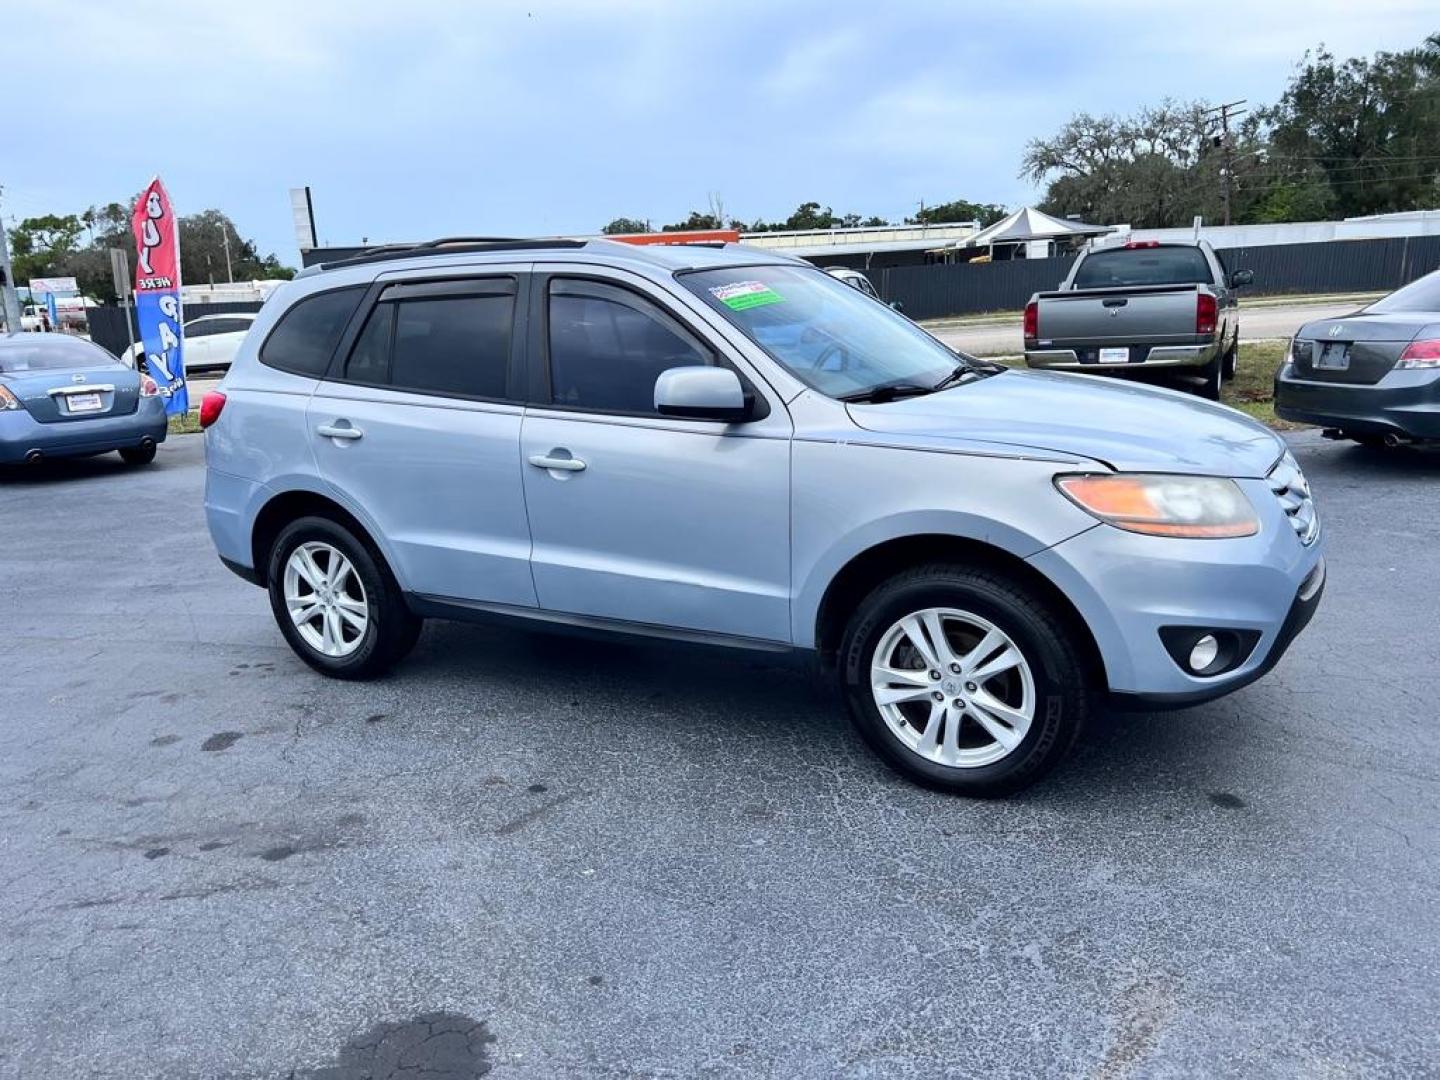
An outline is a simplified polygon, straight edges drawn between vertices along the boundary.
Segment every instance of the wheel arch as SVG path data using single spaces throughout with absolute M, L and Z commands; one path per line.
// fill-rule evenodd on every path
M 948 534 L 927 533 L 893 538 L 876 543 L 851 557 L 830 580 L 817 608 L 814 629 L 814 644 L 825 666 L 834 665 L 847 620 L 866 596 L 887 579 L 912 567 L 937 563 L 949 563 L 992 570 L 1006 575 L 1034 592 L 1054 610 L 1078 646 L 1082 661 L 1101 687 L 1108 686 L 1107 670 L 1097 640 L 1077 607 L 1051 579 L 1020 556 L 999 546 L 972 538 Z
M 394 577 L 395 565 L 376 538 L 374 530 L 356 514 L 332 497 L 311 489 L 296 488 L 274 494 L 263 504 L 255 515 L 251 531 L 252 565 L 259 585 L 266 586 L 271 548 L 279 534 L 290 522 L 306 516 L 322 517 L 335 521 L 354 533 L 356 537 Z

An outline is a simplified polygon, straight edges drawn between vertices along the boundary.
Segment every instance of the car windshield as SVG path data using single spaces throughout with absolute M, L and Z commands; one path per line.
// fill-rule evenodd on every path
M 822 270 L 798 266 L 764 265 L 682 273 L 680 281 L 801 381 L 827 395 L 838 398 L 863 395 L 889 385 L 930 389 L 953 372 L 963 359 L 903 317 Z
M 1440 271 L 1436 271 L 1416 280 L 1372 304 L 1364 310 L 1377 313 L 1398 312 L 1440 312 Z
M 119 361 L 101 347 L 80 339 L 61 335 L 46 336 L 24 334 L 0 344 L 0 373 L 15 374 L 19 373 L 100 367 L 110 365 L 119 365 Z
M 1204 284 L 1212 281 L 1209 266 L 1203 253 L 1195 246 L 1129 248 L 1095 253 L 1084 258 L 1076 272 L 1073 287 L 1079 289 L 1174 284 Z

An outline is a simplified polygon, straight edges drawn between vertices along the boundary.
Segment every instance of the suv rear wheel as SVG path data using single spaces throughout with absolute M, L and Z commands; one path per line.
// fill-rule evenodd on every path
M 268 589 L 273 613 L 285 638 L 301 659 L 321 673 L 338 678 L 363 680 L 383 673 L 410 652 L 418 638 L 423 621 L 410 612 L 391 573 L 351 531 L 329 518 L 304 516 L 282 530 L 273 544 L 267 572 Z
M 949 565 L 932 565 L 904 573 L 876 589 L 853 614 L 842 644 L 841 675 L 850 715 L 866 741 L 898 771 L 923 784 L 963 795 L 996 796 L 1011 793 L 1038 780 L 1066 754 L 1079 734 L 1091 700 L 1084 667 L 1062 624 L 1046 606 L 1018 584 L 996 573 Z

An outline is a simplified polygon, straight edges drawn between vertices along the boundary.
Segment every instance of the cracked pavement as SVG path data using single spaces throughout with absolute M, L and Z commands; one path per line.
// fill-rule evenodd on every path
M 1440 913 L 1437 909 L 1440 662 L 1434 589 L 1440 577 L 1440 454 L 1380 456 L 1295 435 L 1329 533 L 1330 585 L 1317 618 L 1272 675 L 1232 697 L 1184 713 L 1098 719 L 1073 760 L 1039 788 L 1005 803 L 968 803 L 910 787 L 873 760 L 813 678 L 776 658 L 434 623 L 395 676 L 369 685 L 325 681 L 294 659 L 274 627 L 264 595 L 220 567 L 203 529 L 200 439 L 167 442 L 153 468 L 130 471 L 112 457 L 0 477 L 0 1077 L 462 1077 L 1435 1076 L 1440 1055 Z

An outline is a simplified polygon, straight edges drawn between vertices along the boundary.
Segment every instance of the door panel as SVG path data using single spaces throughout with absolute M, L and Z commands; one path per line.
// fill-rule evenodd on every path
M 366 509 L 387 540 L 399 565 L 395 569 L 404 587 L 415 593 L 533 607 L 536 599 L 529 568 L 530 547 L 518 453 L 522 411 L 519 406 L 431 398 L 424 395 L 322 382 L 309 402 L 308 421 L 320 475 Z M 360 437 L 326 436 L 318 430 L 357 431 Z
M 549 610 L 778 641 L 789 641 L 789 419 L 772 416 L 749 434 L 734 426 L 688 422 L 672 424 L 641 418 L 582 416 L 531 410 L 524 419 L 520 453 L 533 546 L 531 562 L 539 605 Z M 582 469 L 546 467 L 564 458 L 578 461 Z

